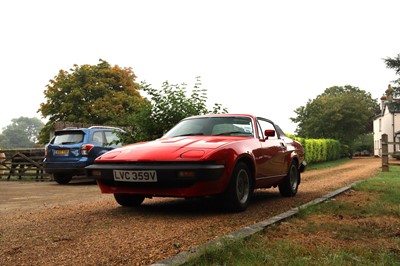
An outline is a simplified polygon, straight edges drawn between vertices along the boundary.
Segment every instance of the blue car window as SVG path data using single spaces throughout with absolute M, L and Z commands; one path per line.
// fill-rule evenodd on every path
M 92 137 L 93 142 L 99 145 L 103 146 L 103 141 L 102 132 L 94 132 L 93 135 L 93 139 Z
M 111 144 L 111 147 L 115 147 L 119 146 L 120 142 L 120 140 L 116 133 L 107 131 L 105 132 L 103 133 L 105 133 L 105 137 L 106 139 L 107 145 Z
M 72 132 L 74 133 L 68 132 L 70 133 L 60 134 L 59 134 L 55 136 L 53 144 L 59 144 L 63 145 L 68 144 L 75 144 L 83 142 L 83 138 L 84 136 L 83 132 Z

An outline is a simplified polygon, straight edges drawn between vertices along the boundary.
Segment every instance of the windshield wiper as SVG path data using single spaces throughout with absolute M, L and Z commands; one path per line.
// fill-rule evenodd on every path
M 175 136 L 174 137 L 189 136 L 204 135 L 204 133 L 199 132 L 197 133 L 191 133 L 183 134 Z
M 214 136 L 228 135 L 237 134 L 252 135 L 252 133 L 240 131 L 232 131 L 230 132 L 225 132 L 213 135 Z

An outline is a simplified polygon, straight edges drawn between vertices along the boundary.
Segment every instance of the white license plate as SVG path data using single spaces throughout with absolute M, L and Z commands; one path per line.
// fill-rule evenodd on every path
M 115 181 L 134 182 L 157 182 L 157 174 L 155 170 L 115 170 L 113 171 L 114 179 Z

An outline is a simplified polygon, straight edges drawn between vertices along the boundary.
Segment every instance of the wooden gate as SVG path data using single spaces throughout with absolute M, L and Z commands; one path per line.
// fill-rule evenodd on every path
M 43 161 L 45 153 L 44 148 L 32 148 L 30 149 L 14 149 L 0 150 L 0 177 L 2 180 L 4 176 L 8 181 L 13 177 L 17 177 L 17 179 L 27 178 L 31 178 L 33 177 L 38 180 L 42 180 L 45 178 L 49 178 L 49 175 L 44 172 L 43 165 Z
M 382 172 L 388 172 L 389 170 L 389 156 L 390 154 L 393 158 L 394 157 L 400 156 L 398 150 L 397 153 L 395 148 L 394 147 L 394 152 L 390 153 L 389 152 L 389 146 L 387 145 L 392 145 L 397 146 L 395 145 L 400 145 L 400 142 L 389 142 L 388 139 L 388 135 L 386 134 L 382 134 L 381 138 L 382 152 Z

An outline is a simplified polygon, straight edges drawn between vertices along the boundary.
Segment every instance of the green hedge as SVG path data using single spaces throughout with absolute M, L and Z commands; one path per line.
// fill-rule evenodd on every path
M 332 139 L 308 139 L 297 137 L 290 136 L 294 139 L 300 142 L 303 146 L 305 150 L 305 160 L 308 164 L 311 163 L 315 163 L 335 160 L 340 159 L 342 154 L 341 149 L 341 144 L 339 141 Z

